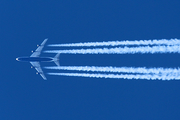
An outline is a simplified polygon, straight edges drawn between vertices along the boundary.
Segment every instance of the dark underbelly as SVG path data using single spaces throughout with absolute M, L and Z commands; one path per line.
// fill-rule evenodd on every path
M 35 63 L 35 61 L 40 62 L 46 62 L 54 60 L 52 58 L 44 57 L 28 57 L 26 58 L 20 58 L 20 61 L 24 61 L 27 62 L 25 61 L 29 62 L 27 61 L 32 62 L 34 61 Z

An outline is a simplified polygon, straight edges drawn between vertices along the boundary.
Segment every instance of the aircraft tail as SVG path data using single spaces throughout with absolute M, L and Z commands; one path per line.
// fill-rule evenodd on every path
M 58 53 L 54 58 L 54 63 L 58 66 L 60 66 L 59 59 L 60 53 Z

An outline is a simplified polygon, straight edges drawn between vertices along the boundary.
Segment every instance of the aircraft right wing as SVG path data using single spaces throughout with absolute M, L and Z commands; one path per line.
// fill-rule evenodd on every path
M 44 46 L 48 39 L 45 39 L 41 44 L 35 51 L 36 52 L 32 52 L 34 53 L 29 57 L 39 57 Z
M 37 70 L 38 74 L 40 74 L 43 79 L 46 80 L 47 80 L 47 79 L 44 74 L 40 66 L 40 63 L 38 62 L 30 62 L 35 69 Z

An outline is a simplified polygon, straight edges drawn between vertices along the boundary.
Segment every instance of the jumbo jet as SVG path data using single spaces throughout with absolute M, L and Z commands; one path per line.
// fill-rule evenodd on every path
M 48 39 L 46 39 L 40 44 L 42 45 L 37 45 L 38 47 L 35 51 L 31 51 L 34 53 L 29 57 L 20 57 L 16 58 L 17 61 L 26 62 L 30 62 L 32 64 L 31 68 L 35 68 L 37 70 L 37 74 L 41 75 L 41 76 L 44 80 L 48 80 L 47 79 L 44 74 L 40 66 L 40 63 L 38 62 L 56 62 L 54 63 L 58 66 L 60 66 L 59 61 L 59 57 L 60 53 L 57 54 L 54 58 L 50 57 L 40 57 L 41 52 L 44 46 Z

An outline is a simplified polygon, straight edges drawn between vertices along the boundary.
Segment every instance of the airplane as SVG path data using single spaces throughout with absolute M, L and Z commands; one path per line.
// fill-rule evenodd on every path
M 44 80 L 48 80 L 47 79 L 44 74 L 40 66 L 40 63 L 38 62 L 56 62 L 54 63 L 58 66 L 60 66 L 59 61 L 59 57 L 60 53 L 57 54 L 54 58 L 50 57 L 40 57 L 41 52 L 44 46 L 48 39 L 46 39 L 40 44 L 42 45 L 37 45 L 38 47 L 35 51 L 31 51 L 34 53 L 29 57 L 20 57 L 16 58 L 17 61 L 24 62 L 30 62 L 32 64 L 31 68 L 35 68 L 37 70 L 37 74 L 41 75 L 41 76 Z

